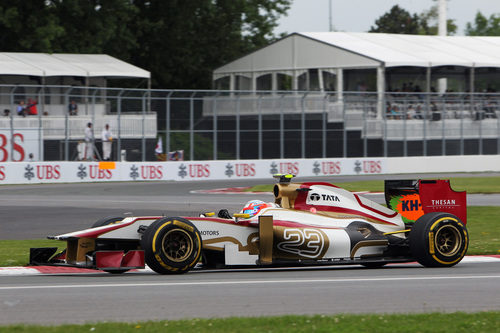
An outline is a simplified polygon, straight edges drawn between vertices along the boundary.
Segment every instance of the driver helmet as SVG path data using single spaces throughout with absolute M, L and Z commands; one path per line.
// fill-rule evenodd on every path
M 256 215 L 263 209 L 269 207 L 273 207 L 274 205 L 270 203 L 265 203 L 264 201 L 258 200 L 252 200 L 248 202 L 247 202 L 241 212 L 241 213 L 245 214 L 249 214 L 251 218 L 252 217 Z

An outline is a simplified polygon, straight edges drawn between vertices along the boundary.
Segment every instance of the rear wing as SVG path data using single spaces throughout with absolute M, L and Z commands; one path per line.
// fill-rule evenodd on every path
M 456 215 L 465 225 L 467 221 L 467 211 L 466 192 L 457 192 L 451 189 L 449 180 L 385 180 L 385 197 L 387 206 L 401 214 L 405 223 L 413 223 L 422 215 L 433 212 L 446 212 Z

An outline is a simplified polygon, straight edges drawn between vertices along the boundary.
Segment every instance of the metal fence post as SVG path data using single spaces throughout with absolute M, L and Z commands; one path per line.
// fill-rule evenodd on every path
M 39 142 L 38 147 L 38 157 L 39 161 L 43 161 L 44 160 L 43 153 L 43 135 L 42 131 L 43 127 L 42 120 L 42 115 L 44 107 L 42 107 L 42 110 L 38 111 L 37 118 L 38 116 L 38 138 Z M 38 101 L 40 101 L 43 95 L 39 90 L 38 97 Z
M 301 158 L 305 158 L 305 147 L 306 143 L 305 128 L 305 99 L 307 96 L 307 92 L 302 96 L 301 101 Z
M 197 92 L 193 92 L 190 97 L 190 122 L 189 126 L 190 130 L 190 160 L 193 161 L 194 159 L 194 97 L 196 93 Z
M 240 147 L 241 141 L 240 143 L 241 138 L 240 125 L 240 105 L 241 101 L 240 99 L 240 95 L 238 94 L 236 98 L 237 98 L 236 109 L 236 134 L 235 132 L 236 138 L 236 159 L 239 160 L 240 158 Z
M 65 131 L 64 156 L 64 160 L 67 161 L 69 160 L 69 135 L 70 137 L 69 128 L 70 124 L 69 117 L 69 112 L 65 112 Z M 73 88 L 70 87 L 65 93 L 65 106 L 69 105 L 70 96 L 69 95 Z
M 284 95 L 280 96 L 279 117 L 280 131 L 279 129 L 280 137 L 280 159 L 283 159 L 284 157 L 284 148 L 285 144 L 284 139 L 284 122 L 283 105 Z
M 117 110 L 118 132 L 117 147 L 118 157 L 118 161 L 122 161 L 121 146 L 121 121 L 122 101 L 122 95 L 124 92 L 123 88 L 118 95 L 117 98 Z
M 171 103 L 171 96 L 173 93 L 173 91 L 169 91 L 166 98 L 166 122 L 165 135 L 166 137 L 165 142 L 166 140 L 165 147 L 165 151 L 168 161 L 168 154 L 170 150 L 170 125 Z
M 213 129 L 212 133 L 213 147 L 213 160 L 217 160 L 218 158 L 217 152 L 218 148 L 218 142 L 217 138 L 218 134 L 218 130 L 217 107 L 217 101 L 218 91 L 214 96 L 212 104 L 213 116 Z
M 17 111 L 15 107 L 15 101 L 14 94 L 17 87 L 13 87 L 10 93 L 11 112 L 10 113 L 10 133 L 11 131 L 10 139 L 10 143 L 11 141 L 9 152 L 10 156 L 10 160 L 13 161 L 14 144 L 14 115 Z M 9 162 L 9 157 L 6 157 L 5 160 Z
M 145 131 L 145 127 L 146 107 L 146 97 L 148 94 L 148 92 L 145 92 L 142 97 L 142 136 L 141 141 L 142 159 L 143 163 L 146 159 L 146 150 Z
M 348 104 L 344 102 L 343 104 L 342 102 L 342 108 L 343 130 L 342 135 L 343 133 L 343 156 L 344 158 L 347 157 L 347 137 L 346 120 L 347 122 L 346 115 L 346 104 Z
M 322 158 L 326 158 L 327 138 L 327 117 L 329 97 L 327 93 L 325 93 L 325 95 L 323 99 L 323 104 L 322 125 Z
M 258 159 L 262 159 L 262 95 L 259 95 L 258 106 Z

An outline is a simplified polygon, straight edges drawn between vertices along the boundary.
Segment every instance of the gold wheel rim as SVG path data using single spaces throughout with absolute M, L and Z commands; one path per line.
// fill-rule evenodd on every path
M 167 232 L 162 240 L 162 250 L 165 255 L 167 259 L 173 262 L 181 262 L 187 259 L 191 254 L 193 250 L 193 241 L 191 237 L 185 230 L 181 229 L 175 229 Z
M 442 226 L 436 231 L 435 236 L 435 247 L 438 252 L 443 256 L 450 257 L 456 255 L 460 249 L 463 241 L 462 236 L 459 230 L 455 226 L 447 224 Z

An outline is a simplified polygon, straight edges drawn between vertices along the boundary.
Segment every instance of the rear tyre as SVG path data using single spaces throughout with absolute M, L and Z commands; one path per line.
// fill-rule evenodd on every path
M 94 228 L 109 225 L 114 224 L 120 222 L 125 218 L 123 217 L 117 217 L 107 216 L 109 217 L 105 217 L 98 220 L 93 224 L 92 224 L 91 228 Z
M 460 262 L 467 252 L 468 246 L 468 233 L 466 228 L 459 218 L 452 214 L 439 212 L 424 215 L 415 222 L 409 235 L 410 241 L 410 250 L 413 257 L 422 265 L 428 267 L 450 267 Z
M 159 219 L 149 226 L 144 233 L 141 242 L 141 246 L 145 252 L 145 261 L 149 267 L 159 274 L 180 274 L 188 271 L 195 266 L 199 259 L 201 254 L 202 245 L 200 233 L 196 227 L 188 220 L 178 217 L 168 217 Z

